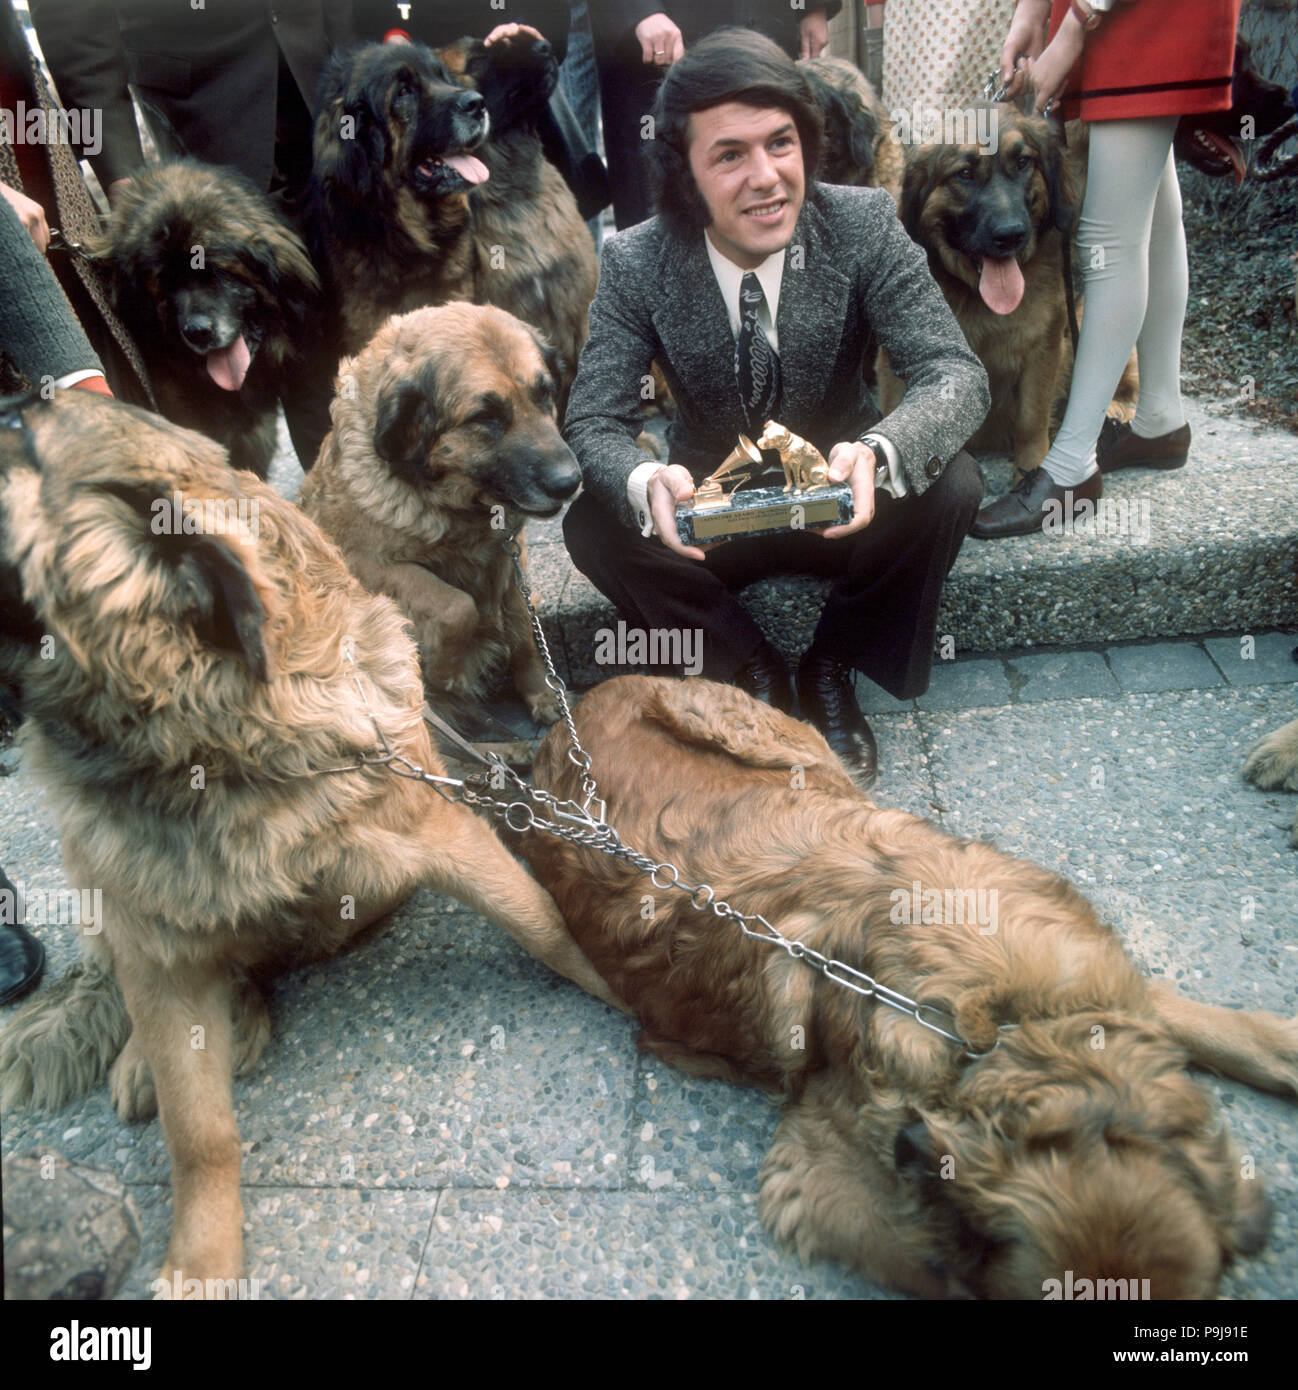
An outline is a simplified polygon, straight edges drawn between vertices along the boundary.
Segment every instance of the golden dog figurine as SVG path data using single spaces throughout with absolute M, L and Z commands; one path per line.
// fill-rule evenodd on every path
M 812 488 L 823 486 L 828 482 L 828 463 L 815 446 L 774 421 L 767 420 L 756 443 L 758 449 L 776 449 L 779 453 L 786 480 L 783 491 L 800 494 Z

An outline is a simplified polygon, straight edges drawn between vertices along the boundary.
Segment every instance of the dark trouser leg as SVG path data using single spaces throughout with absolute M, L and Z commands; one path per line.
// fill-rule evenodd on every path
M 643 119 L 650 111 L 660 78 L 658 70 L 642 64 L 639 43 L 633 37 L 612 50 L 597 40 L 596 49 L 606 162 L 612 193 L 617 229 L 624 229 L 649 218 L 653 214 L 652 193 L 644 155 L 647 143 L 642 132 Z
M 292 443 L 303 471 L 309 471 L 316 460 L 322 443 L 331 426 L 330 410 L 338 361 L 337 352 L 331 344 L 319 343 L 303 349 L 302 359 L 292 368 L 284 387 L 281 399 Z
M 731 546 L 720 547 L 701 563 L 684 558 L 669 550 L 655 537 L 644 538 L 618 520 L 588 494 L 581 494 L 569 508 L 563 522 L 564 539 L 574 564 L 617 608 L 629 625 L 643 629 L 703 630 L 703 677 L 727 682 L 753 655 L 763 642 L 762 632 L 715 570 L 715 558 Z
M 917 696 L 927 689 L 932 665 L 938 609 L 944 583 L 983 499 L 983 479 L 975 459 L 962 449 L 924 494 L 897 500 L 883 493 L 876 497 L 876 516 L 861 535 L 826 545 L 852 547 L 844 570 L 828 598 L 815 634 L 814 645 L 830 651 L 901 700 Z
M 625 526 L 590 496 L 582 494 L 564 516 L 564 537 L 575 565 L 610 599 L 629 623 L 644 628 L 703 629 L 703 676 L 726 682 L 751 659 L 765 639 L 733 591 L 758 578 L 777 573 L 806 573 L 835 579 L 816 631 L 814 645 L 860 671 L 899 698 L 911 698 L 928 688 L 941 589 L 982 500 L 982 476 L 974 459 L 962 450 L 924 494 L 897 500 L 879 492 L 874 519 L 860 535 L 831 541 L 806 532 L 734 541 L 708 551 L 704 563 L 685 559 Z

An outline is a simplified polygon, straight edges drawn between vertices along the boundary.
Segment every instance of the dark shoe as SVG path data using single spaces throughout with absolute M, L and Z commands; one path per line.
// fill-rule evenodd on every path
M 1029 473 L 1008 493 L 979 512 L 970 533 L 973 538 L 992 539 L 1029 534 L 1043 530 L 1047 504 L 1056 504 L 1061 520 L 1069 514 L 1076 503 L 1083 500 L 1096 501 L 1102 494 L 1103 487 L 1101 475 L 1097 472 L 1076 487 L 1066 489 L 1057 485 L 1044 469 L 1039 468 Z
M 45 950 L 41 943 L 20 924 L 0 925 L 0 1005 L 15 1001 L 36 987 L 42 977 L 45 964 Z
M 11 921 L 18 908 L 17 888 L 0 868 L 0 1005 L 12 1002 L 34 989 L 41 979 L 45 964 L 44 946 L 20 924 Z
M 793 690 L 789 672 L 783 661 L 768 643 L 764 642 L 753 657 L 735 674 L 732 683 L 754 697 L 785 713 L 791 710 L 793 702 Z
M 1129 423 L 1106 417 L 1096 443 L 1097 463 L 1102 473 L 1110 473 L 1122 468 L 1137 467 L 1171 470 L 1185 466 L 1192 436 L 1188 424 L 1158 437 L 1148 439 L 1135 434 Z
M 872 732 L 857 703 L 852 686 L 850 669 L 836 658 L 817 652 L 813 648 L 804 657 L 797 672 L 797 688 L 802 716 L 815 726 L 862 787 L 870 787 L 877 775 L 877 746 Z

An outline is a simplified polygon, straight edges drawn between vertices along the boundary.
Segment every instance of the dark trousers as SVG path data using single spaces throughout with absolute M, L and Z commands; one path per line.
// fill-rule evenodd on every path
M 810 574 L 833 579 L 812 644 L 855 668 L 899 699 L 913 698 L 927 690 L 934 652 L 937 615 L 943 585 L 983 499 L 983 478 L 975 460 L 963 449 L 922 495 L 896 499 L 879 491 L 874 518 L 862 533 L 830 541 L 807 531 L 732 541 L 708 551 L 703 563 L 681 557 L 653 537 L 645 538 L 616 519 L 587 493 L 569 507 L 562 528 L 573 563 L 617 608 L 629 626 L 645 629 L 703 629 L 703 676 L 726 682 L 754 655 L 765 638 L 734 592 L 755 579 L 778 573 Z

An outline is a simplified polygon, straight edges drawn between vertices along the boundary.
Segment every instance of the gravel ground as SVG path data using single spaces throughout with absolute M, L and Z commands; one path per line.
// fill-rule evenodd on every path
M 1214 398 L 1212 410 L 1236 410 L 1259 423 L 1280 425 L 1298 432 L 1298 318 L 1295 314 L 1295 227 L 1298 223 L 1298 180 L 1279 180 L 1270 184 L 1247 183 L 1238 189 L 1230 179 L 1212 179 L 1180 164 L 1190 275 L 1190 291 L 1182 354 L 1183 383 L 1187 392 Z

